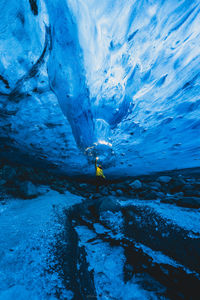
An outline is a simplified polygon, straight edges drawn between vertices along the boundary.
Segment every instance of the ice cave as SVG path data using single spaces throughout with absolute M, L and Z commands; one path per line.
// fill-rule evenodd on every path
M 184 299 L 188 300 L 199 299 L 200 273 L 200 24 L 200 0 L 19 0 L 0 0 L 0 231 L 0 300 L 43 300 L 70 299 L 81 300 L 94 299 L 103 300 Z

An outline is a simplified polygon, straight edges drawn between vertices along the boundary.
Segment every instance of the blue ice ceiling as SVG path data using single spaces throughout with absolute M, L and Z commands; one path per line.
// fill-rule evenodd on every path
M 129 175 L 178 168 L 200 166 L 200 76 L 200 52 L 199 48 L 200 36 L 200 1 L 187 1 L 169 0 L 165 1 L 103 0 L 55 0 L 49 1 L 24 0 L 19 3 L 15 1 L 1 1 L 0 48 L 0 111 L 2 116 L 1 137 L 9 137 L 18 148 L 53 162 L 68 172 L 92 172 L 92 157 L 98 154 L 108 174 Z

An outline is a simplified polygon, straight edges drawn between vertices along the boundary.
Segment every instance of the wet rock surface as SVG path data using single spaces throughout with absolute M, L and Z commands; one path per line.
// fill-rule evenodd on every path
M 98 194 L 96 190 L 95 181 L 91 179 L 83 182 L 77 178 L 71 181 L 66 177 L 37 169 L 6 164 L 2 164 L 0 169 L 1 179 L 0 206 L 1 210 L 0 223 L 5 217 L 5 208 L 12 221 L 11 208 L 14 194 L 18 202 L 21 210 L 13 212 L 21 223 L 33 218 L 35 228 L 39 227 L 43 233 L 44 221 L 38 225 L 39 220 L 43 220 L 44 209 L 50 215 L 56 215 L 56 223 L 47 226 L 55 228 L 54 241 L 47 247 L 52 255 L 51 262 L 51 267 L 41 275 L 45 282 L 46 278 L 52 289 L 44 298 L 49 300 L 52 296 L 57 299 L 197 299 L 200 280 L 200 270 L 199 266 L 200 256 L 200 226 L 200 199 L 199 192 L 200 174 L 199 169 L 176 171 L 165 174 L 155 174 L 117 181 L 107 181 L 105 185 L 100 186 Z M 11 250 L 13 263 L 23 265 L 21 256 L 15 257 L 15 247 L 20 244 L 23 234 L 19 226 L 18 231 L 21 238 L 15 239 L 15 246 L 9 246 Z M 26 266 L 30 262 L 34 254 L 26 244 L 27 250 Z M 24 220 L 24 209 L 32 206 L 29 216 Z M 34 266 L 33 271 L 28 274 L 29 281 L 39 270 Z M 35 209 L 40 211 L 41 218 L 31 217 Z M 2 263 L 4 278 L 8 279 L 4 263 Z M 48 231 L 44 236 L 40 235 L 38 239 L 42 241 L 48 237 Z M 62 208 L 62 213 L 56 208 L 59 202 Z M 20 277 L 22 285 L 28 284 Z M 26 295 L 37 293 L 34 289 Z M 55 282 L 48 279 L 57 276 Z M 0 291 L 3 296 L 3 288 L 0 284 Z M 38 256 L 47 255 L 39 251 Z M 25 195 L 29 200 L 24 202 Z M 2 255 L 3 261 L 8 258 Z M 57 233 L 56 225 L 60 228 Z M 32 281 L 36 283 L 36 278 Z

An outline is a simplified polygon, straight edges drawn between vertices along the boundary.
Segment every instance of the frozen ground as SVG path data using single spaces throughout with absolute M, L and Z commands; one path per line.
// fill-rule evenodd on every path
M 0 274 L 0 300 L 25 299 L 35 300 L 48 299 L 57 299 L 56 295 L 61 295 L 63 299 L 70 299 L 72 296 L 72 292 L 66 290 L 61 279 L 59 272 L 60 270 L 56 268 L 57 262 L 54 254 L 55 246 L 58 236 L 62 232 L 64 227 L 63 222 L 63 209 L 68 208 L 81 201 L 80 197 L 73 195 L 68 192 L 62 195 L 54 191 L 50 190 L 39 197 L 32 200 L 11 199 L 4 205 L 0 205 L 0 243 L 1 247 Z M 45 187 L 42 189 L 45 191 Z
M 171 204 L 162 203 L 158 200 L 138 200 L 121 196 L 112 196 L 104 197 L 100 195 L 93 199 L 72 194 L 66 190 L 64 195 L 43 186 L 39 190 L 43 193 L 37 198 L 30 200 L 10 199 L 0 206 L 0 239 L 1 247 L 0 276 L 0 300 L 21 299 L 39 300 L 70 299 L 126 300 L 153 299 L 197 299 L 195 292 L 199 284 L 200 277 L 199 260 L 199 251 L 200 247 L 199 238 L 199 209 L 184 208 Z
M 183 208 L 162 203 L 162 206 L 159 201 L 149 201 L 145 204 L 144 201 L 137 200 L 133 201 L 134 200 L 129 200 L 127 201 L 121 202 L 119 203 L 123 206 L 135 205 L 133 206 L 145 207 L 150 209 L 158 214 L 164 219 L 168 222 L 175 225 L 176 226 L 178 226 L 195 234 L 196 234 L 197 239 L 200 235 L 200 210 L 195 209 Z

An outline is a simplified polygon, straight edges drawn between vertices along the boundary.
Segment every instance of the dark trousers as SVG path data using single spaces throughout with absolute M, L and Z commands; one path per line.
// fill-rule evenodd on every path
M 100 176 L 96 176 L 96 192 L 99 192 L 99 186 L 107 184 L 106 183 L 106 179 Z

